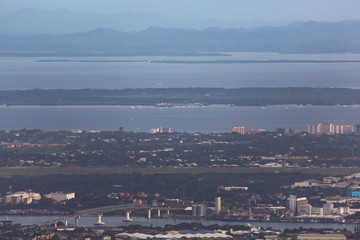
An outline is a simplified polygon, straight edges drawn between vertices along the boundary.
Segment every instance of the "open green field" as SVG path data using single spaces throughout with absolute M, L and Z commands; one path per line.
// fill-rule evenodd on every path
M 134 173 L 147 174 L 171 174 L 188 173 L 193 174 L 216 173 L 222 174 L 231 173 L 250 173 L 293 172 L 298 172 L 312 174 L 318 174 L 331 176 L 346 175 L 360 172 L 360 168 L 51 168 L 29 167 L 30 168 L 22 167 L 16 167 L 12 168 L 0 168 L 0 177 L 10 177 L 16 175 L 22 175 L 33 176 L 55 174 L 71 175 L 74 174 L 82 175 L 93 174 L 130 174 Z

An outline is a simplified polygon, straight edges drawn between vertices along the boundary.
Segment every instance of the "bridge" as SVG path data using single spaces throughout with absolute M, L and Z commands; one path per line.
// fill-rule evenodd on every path
M 150 220 L 152 215 L 151 214 L 152 210 L 157 210 L 157 216 L 161 218 L 161 211 L 166 211 L 169 215 L 171 210 L 182 210 L 185 208 L 163 207 L 154 207 L 150 205 L 146 204 L 126 204 L 122 205 L 115 205 L 95 208 L 79 211 L 67 216 L 42 223 L 37 226 L 46 226 L 54 224 L 56 228 L 58 222 L 64 222 L 66 227 L 68 224 L 68 220 L 75 219 L 75 227 L 79 227 L 79 219 L 81 216 L 92 215 L 98 215 L 98 220 L 93 224 L 98 225 L 105 225 L 101 218 L 104 213 L 113 211 L 122 210 L 126 212 L 126 217 L 125 222 L 131 222 L 130 213 L 135 210 L 140 209 L 144 209 L 148 210 L 147 218 Z

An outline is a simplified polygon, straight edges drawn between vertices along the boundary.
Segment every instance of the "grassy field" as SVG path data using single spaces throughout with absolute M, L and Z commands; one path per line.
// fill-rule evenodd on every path
M 28 167 L 29 168 L 21 167 L 14 167 L 10 168 L 0 168 L 0 177 L 10 177 L 14 175 L 24 175 L 31 176 L 55 174 L 61 174 L 68 175 L 77 174 L 81 175 L 94 174 L 130 174 L 134 173 L 147 174 L 171 174 L 188 173 L 192 174 L 215 173 L 223 174 L 230 173 L 258 173 L 265 172 L 263 173 L 276 172 L 299 172 L 312 174 L 316 173 L 317 174 L 332 176 L 341 175 L 346 175 L 360 172 L 360 168 L 289 168 L 50 168 Z

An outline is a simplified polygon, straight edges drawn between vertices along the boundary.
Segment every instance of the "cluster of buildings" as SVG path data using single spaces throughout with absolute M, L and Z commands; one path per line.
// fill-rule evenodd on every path
M 234 167 L 245 166 L 258 167 L 260 163 L 264 167 L 292 167 L 284 165 L 288 163 L 294 167 L 301 167 L 320 166 L 324 160 L 332 157 L 328 153 L 320 150 L 331 146 L 339 159 L 350 160 L 358 160 L 359 156 L 357 156 L 359 149 L 353 146 L 354 155 L 348 152 L 350 139 L 345 135 L 338 135 L 337 144 L 322 141 L 321 136 L 315 139 L 309 134 L 305 134 L 302 141 L 308 141 L 303 149 L 301 141 L 289 142 L 282 142 L 282 136 L 297 134 L 297 128 L 278 128 L 275 132 L 268 132 L 258 135 L 240 135 L 247 136 L 247 140 L 233 136 L 235 138 L 227 138 L 228 133 L 207 134 L 197 133 L 190 134 L 184 133 L 147 134 L 141 133 L 123 133 L 119 139 L 116 132 L 104 134 L 100 133 L 84 133 L 62 132 L 62 133 L 19 131 L 12 133 L 0 132 L 0 138 L 9 140 L 0 144 L 0 148 L 6 148 L 10 146 L 22 147 L 26 149 L 36 147 L 36 151 L 27 151 L 25 155 L 14 154 L 17 151 L 10 151 L 11 155 L 0 162 L 0 166 L 39 166 L 44 167 L 57 166 L 69 167 L 76 166 L 86 167 L 119 166 L 141 166 L 156 167 L 160 166 L 179 167 Z M 241 134 L 259 132 L 263 130 L 247 130 L 242 126 L 237 126 L 232 130 Z M 336 162 L 336 165 L 347 164 L 358 165 L 356 161 Z M 161 132 L 170 131 L 170 129 L 159 128 L 152 132 Z M 285 145 L 277 144 L 274 149 L 271 144 L 275 141 L 281 142 Z M 227 145 L 231 151 L 223 151 L 223 145 Z M 264 139 L 263 144 L 257 144 L 259 137 Z M 351 135 L 355 142 L 359 136 Z M 42 157 L 37 157 L 37 152 L 42 152 Z M 49 139 L 50 145 L 45 144 L 45 139 Z M 74 147 L 70 150 L 66 147 L 70 145 Z M 335 164 L 332 160 L 325 164 Z M 267 164 L 271 161 L 278 164 Z M 66 149 L 62 152 L 58 149 Z M 203 158 L 199 158 L 200 153 Z M 288 144 L 287 148 L 283 147 Z
M 59 192 L 53 192 L 48 194 L 44 194 L 45 199 L 46 198 L 55 200 L 56 202 L 60 202 L 67 201 L 71 199 L 73 199 L 75 198 L 75 194 L 74 192 L 70 193 L 65 193 L 61 192 L 57 191 Z
M 329 233 L 312 233 L 290 234 L 285 234 L 285 236 L 280 236 L 281 231 L 271 230 L 261 230 L 256 227 L 250 225 L 251 229 L 247 230 L 237 230 L 230 229 L 229 231 L 225 230 L 208 230 L 204 229 L 192 230 L 182 230 L 178 231 L 172 230 L 157 234 L 152 235 L 152 234 L 136 232 L 137 233 L 119 233 L 115 235 L 116 239 L 129 239 L 133 240 L 138 239 L 155 239 L 159 240 L 168 239 L 234 239 L 242 239 L 275 240 L 286 239 L 309 240 L 347 240 L 346 236 L 342 233 L 329 231 Z
M 161 128 L 150 129 L 150 133 L 152 134 L 159 133 L 171 133 L 171 128 L 167 128 L 159 127 Z
M 215 200 L 215 207 L 207 207 L 206 204 L 193 204 L 192 207 L 192 216 L 195 217 L 203 217 L 207 215 L 207 213 L 211 213 L 219 216 L 222 209 L 221 204 L 221 197 L 216 197 Z
M 360 178 L 359 177 L 358 175 L 348 175 L 350 176 L 354 176 L 353 178 L 351 177 L 346 177 L 342 178 L 338 177 L 324 177 L 323 180 L 310 179 L 298 182 L 296 182 L 290 186 L 292 189 L 302 187 L 309 187 L 330 188 L 347 188 L 355 194 L 355 195 L 353 195 L 355 198 L 356 194 L 358 191 L 360 193 L 359 189 L 360 181 L 356 178 Z
M 311 187 L 316 188 L 343 188 L 346 192 L 346 196 L 342 195 L 320 199 L 323 204 L 324 205 L 315 207 L 311 205 L 306 197 L 297 198 L 295 195 L 291 195 L 287 198 L 286 207 L 290 218 L 293 217 L 296 221 L 319 222 L 337 222 L 344 221 L 346 216 L 348 216 L 360 211 L 360 209 L 350 207 L 355 203 L 356 207 L 360 201 L 360 182 L 358 173 L 343 178 L 337 177 L 325 177 L 322 181 L 311 179 L 299 182 L 295 182 L 290 188 L 292 189 L 299 188 L 307 188 Z M 334 208 L 334 204 L 340 205 Z
M 319 135 L 326 134 L 330 135 L 339 134 L 352 134 L 354 131 L 354 127 L 351 125 L 347 124 L 343 124 L 323 123 L 319 123 L 317 124 L 307 124 L 307 132 L 311 134 Z M 356 125 L 357 133 L 359 133 L 360 131 L 360 124 L 358 124 Z
M 3 203 L 6 204 L 12 205 L 23 204 L 28 205 L 34 202 L 34 201 L 38 201 L 42 198 L 40 194 L 41 193 L 37 193 L 29 191 L 21 191 L 13 193 L 9 192 L 3 199 Z M 44 194 L 43 197 L 45 198 L 52 199 L 57 202 L 61 202 L 69 200 L 75 198 L 75 193 L 73 193 L 53 192 L 55 193 Z
M 248 134 L 256 134 L 262 132 L 266 131 L 264 130 L 266 129 L 252 129 L 246 130 L 244 126 L 235 126 L 232 128 L 232 132 L 235 132 L 243 135 Z
M 323 123 L 320 123 L 316 124 L 307 124 L 306 127 L 306 131 L 311 134 L 319 135 L 328 134 L 326 135 L 343 134 L 351 134 L 355 132 L 356 134 L 360 134 L 360 124 L 356 124 L 354 129 L 354 126 L 349 124 L 343 124 Z M 264 129 L 254 129 L 246 130 L 244 126 L 235 126 L 232 128 L 232 132 L 235 132 L 243 135 L 248 134 L 254 134 L 265 131 Z M 298 129 L 296 128 L 287 127 L 285 128 L 277 128 L 275 132 L 279 135 L 288 135 L 290 136 L 298 133 Z
M 223 227 L 219 226 L 215 229 L 207 227 L 197 223 L 191 223 L 187 224 L 183 223 L 175 226 L 169 229 L 170 225 L 162 229 L 151 227 L 153 226 L 140 228 L 130 227 L 119 227 L 115 228 L 102 226 L 75 228 L 50 228 L 46 229 L 42 228 L 22 228 L 21 225 L 12 224 L 12 221 L 0 221 L 0 239 L 24 239 L 20 237 L 13 237 L 13 231 L 20 235 L 20 234 L 29 236 L 29 239 L 60 239 L 89 240 L 94 239 L 109 240 L 113 239 L 118 240 L 155 239 L 159 240 L 172 239 L 246 239 L 269 240 L 282 240 L 287 239 L 296 240 L 339 240 L 354 239 L 357 235 L 351 232 L 344 230 L 340 231 L 332 230 L 321 231 L 321 233 L 313 233 L 317 230 L 310 230 L 305 229 L 294 232 L 287 233 L 282 231 L 269 229 L 265 230 L 247 223 L 246 226 L 233 226 L 229 230 L 228 226 Z
M 342 221 L 343 217 L 355 212 L 348 207 L 339 207 L 335 208 L 333 203 L 324 203 L 322 207 L 313 207 L 309 203 L 307 198 L 305 197 L 298 198 L 294 195 L 290 195 L 287 200 L 287 206 L 288 212 L 291 217 L 295 216 L 295 220 L 299 221 L 320 222 L 338 222 Z
M 244 221 L 248 220 L 267 221 L 275 220 L 280 221 L 313 222 L 321 222 L 325 223 L 334 222 L 352 222 L 356 221 L 356 217 L 355 213 L 360 212 L 359 206 L 360 202 L 360 174 L 355 174 L 344 177 L 325 177 L 321 180 L 313 180 L 313 179 L 297 182 L 290 186 L 283 186 L 284 189 L 290 189 L 291 195 L 286 196 L 284 192 L 275 193 L 274 198 L 284 200 L 284 204 L 265 204 L 261 203 L 261 196 L 252 194 L 248 201 L 248 205 L 240 204 L 232 210 L 228 209 L 226 204 L 221 213 L 225 220 L 232 221 Z M 229 191 L 242 190 L 237 194 L 246 197 L 246 188 L 219 187 L 220 190 Z M 304 195 L 305 191 L 299 188 L 312 188 L 313 195 Z M 323 192 L 335 192 L 334 196 L 321 197 Z M 325 188 L 335 188 L 332 190 L 321 190 Z M 295 196 L 299 194 L 303 196 Z
M 12 193 L 6 195 L 3 202 L 6 204 L 14 205 L 19 204 L 23 204 L 27 205 L 33 203 L 31 202 L 41 200 L 41 195 L 38 193 L 31 192 L 19 191 L 20 192 Z
M 232 128 L 232 132 L 234 133 L 238 133 L 242 135 L 249 134 L 255 134 L 266 131 L 264 130 L 266 129 L 251 129 L 247 130 L 244 126 L 242 126 L 238 125 L 240 126 L 235 126 Z M 278 128 L 276 129 L 276 133 L 279 135 L 283 135 L 290 136 L 298 133 L 298 129 L 296 128 L 287 127 L 283 128 Z

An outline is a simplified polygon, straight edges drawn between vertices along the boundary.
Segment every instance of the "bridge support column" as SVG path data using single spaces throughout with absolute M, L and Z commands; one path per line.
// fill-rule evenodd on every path
M 126 219 L 122 221 L 127 222 L 131 222 L 134 220 L 130 218 L 130 211 L 126 211 Z
M 158 209 L 158 216 L 160 219 L 161 215 L 161 211 L 162 210 Z
M 102 222 L 102 214 L 99 214 L 98 217 L 98 221 L 93 224 L 96 225 L 103 225 L 106 223 Z
M 151 217 L 151 209 L 148 209 L 148 218 L 150 221 Z
M 81 217 L 75 217 L 75 227 L 78 227 L 79 225 L 79 218 Z

